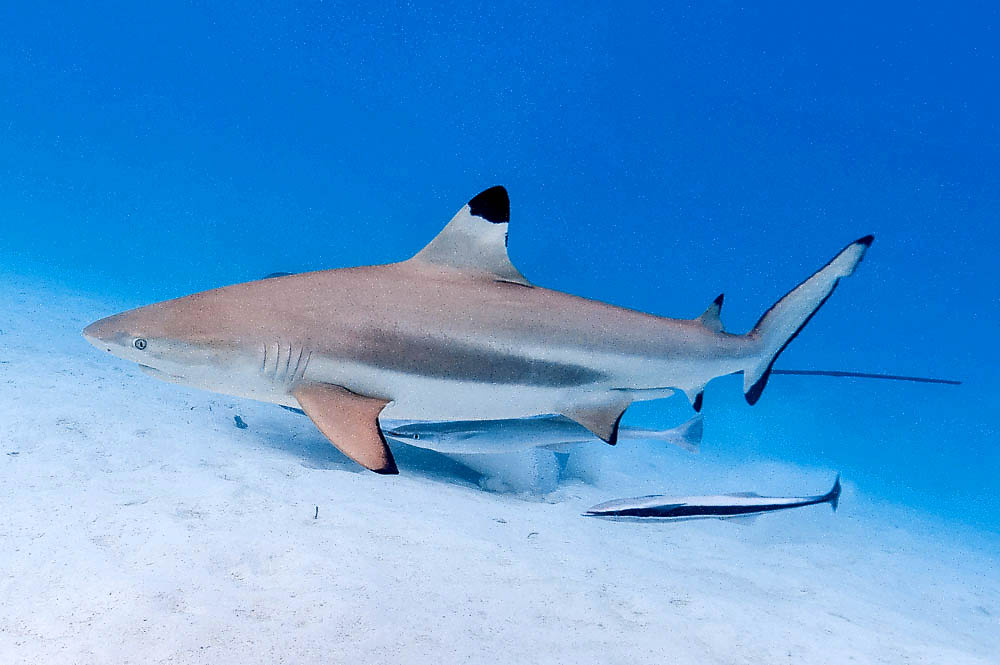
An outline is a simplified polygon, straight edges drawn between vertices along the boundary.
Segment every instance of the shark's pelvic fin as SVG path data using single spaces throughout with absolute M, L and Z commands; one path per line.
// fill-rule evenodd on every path
M 292 392 L 304 411 L 326 437 L 345 455 L 367 468 L 381 474 L 397 474 L 398 470 L 391 452 L 379 427 L 377 417 L 389 401 L 355 394 L 339 386 L 328 384 L 311 383 L 298 386 Z
M 452 268 L 498 280 L 527 286 L 531 285 L 512 264 L 507 253 L 507 237 L 510 207 L 508 194 L 504 187 L 496 186 L 482 192 L 469 201 L 433 240 L 410 260 Z
M 619 429 L 621 420 L 631 401 L 616 399 L 605 403 L 581 405 L 560 410 L 562 415 L 576 422 L 610 445 L 615 445 L 618 439 Z
M 762 351 L 744 371 L 744 389 L 746 401 L 752 405 L 757 402 L 768 380 L 774 362 L 786 347 L 799 333 L 831 295 L 841 278 L 851 275 L 874 239 L 870 234 L 847 246 L 823 267 L 784 296 L 763 315 L 748 336 L 762 345 Z
M 720 317 L 721 309 L 724 298 L 724 294 L 720 294 L 708 307 L 703 314 L 702 314 L 694 320 L 700 323 L 706 328 L 714 332 L 723 332 L 723 325 Z

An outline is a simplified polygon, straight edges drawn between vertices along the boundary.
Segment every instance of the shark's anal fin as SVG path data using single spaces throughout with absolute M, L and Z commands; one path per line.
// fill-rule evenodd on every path
M 576 422 L 607 443 L 613 445 L 617 444 L 621 419 L 631 402 L 621 399 L 599 404 L 576 406 L 560 410 L 562 415 Z
M 296 387 L 292 392 L 306 414 L 335 447 L 353 460 L 365 467 L 380 474 L 397 474 L 398 470 L 391 452 L 381 431 L 377 419 L 379 414 L 388 402 L 387 400 L 359 395 L 339 386 L 319 383 L 309 383 Z
M 482 192 L 471 199 L 430 243 L 410 260 L 420 263 L 442 266 L 493 279 L 528 286 L 532 286 L 512 264 L 507 254 L 507 238 L 510 208 L 508 195 L 504 187 L 496 186 Z

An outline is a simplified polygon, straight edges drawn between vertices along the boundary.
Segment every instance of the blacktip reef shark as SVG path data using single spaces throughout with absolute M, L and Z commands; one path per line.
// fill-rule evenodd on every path
M 751 518 L 766 513 L 825 503 L 829 503 L 836 512 L 841 492 L 840 476 L 838 475 L 830 491 L 822 495 L 802 497 L 767 497 L 751 492 L 712 496 L 682 497 L 675 498 L 657 495 L 615 500 L 593 506 L 583 515 L 587 516 L 648 521 L 670 520 L 675 521 L 710 518 L 725 519 Z
M 534 286 L 510 262 L 506 246 L 510 208 L 507 190 L 497 185 L 473 197 L 426 247 L 408 260 L 391 264 L 311 272 L 241 283 L 135 309 L 94 322 L 82 332 L 93 346 L 139 364 L 144 371 L 166 381 L 302 409 L 337 448 L 367 468 L 386 475 L 399 472 L 378 423 L 378 415 L 401 420 L 506 419 L 556 412 L 576 422 L 609 444 L 616 442 L 623 413 L 635 401 L 662 398 L 682 389 L 699 411 L 703 387 L 714 377 L 743 372 L 745 396 L 750 405 L 758 401 L 776 358 L 829 297 L 841 278 L 851 275 L 873 240 L 871 235 L 852 243 L 768 310 L 747 335 L 724 332 L 719 315 L 720 297 L 701 316 L 691 320 L 665 318 Z
M 566 417 L 549 414 L 532 417 L 497 420 L 435 421 L 382 421 L 383 435 L 395 441 L 444 453 L 473 454 L 494 454 L 521 451 L 539 447 L 559 452 L 570 452 L 575 446 L 600 441 L 591 432 Z M 699 414 L 675 428 L 660 430 L 624 426 L 619 428 L 619 438 L 654 440 L 678 446 L 689 452 L 698 452 L 703 434 L 703 417 Z

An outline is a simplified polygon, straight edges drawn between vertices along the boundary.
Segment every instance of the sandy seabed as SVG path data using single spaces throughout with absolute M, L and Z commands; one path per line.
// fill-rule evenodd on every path
M 996 535 L 977 533 L 864 494 L 848 482 L 836 516 L 825 505 L 765 517 L 748 526 L 712 520 L 663 525 L 619 523 L 583 518 L 579 513 L 597 501 L 658 490 L 685 493 L 801 487 L 825 492 L 834 472 L 766 462 L 731 468 L 643 442 L 620 443 L 591 483 L 570 480 L 544 496 L 486 493 L 471 472 L 432 452 L 396 447 L 401 476 L 386 478 L 361 470 L 329 445 L 307 420 L 274 407 L 158 383 L 127 364 L 90 348 L 78 333 L 86 323 L 123 307 L 74 294 L 38 280 L 0 274 L 0 663 L 530 663 L 897 663 L 1000 663 L 1000 569 Z M 246 430 L 234 426 L 235 414 L 250 424 Z

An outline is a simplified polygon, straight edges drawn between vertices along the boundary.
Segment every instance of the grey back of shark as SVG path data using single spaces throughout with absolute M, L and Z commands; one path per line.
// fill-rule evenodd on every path
M 589 516 L 611 518 L 631 518 L 635 521 L 685 520 L 710 518 L 725 519 L 753 517 L 765 513 L 825 503 L 829 503 L 835 512 L 837 508 L 841 491 L 839 473 L 830 491 L 822 495 L 799 497 L 765 497 L 752 492 L 714 496 L 684 497 L 674 498 L 658 495 L 613 500 L 593 506 L 584 515 Z

